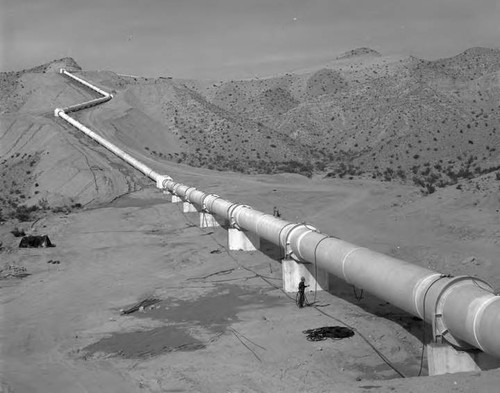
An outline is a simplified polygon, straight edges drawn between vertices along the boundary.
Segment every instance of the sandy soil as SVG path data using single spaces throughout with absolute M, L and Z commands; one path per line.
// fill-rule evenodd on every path
M 282 292 L 279 253 L 272 245 L 264 244 L 262 252 L 226 252 L 226 231 L 222 228 L 198 229 L 196 213 L 184 214 L 153 187 L 120 196 L 112 203 L 69 214 L 51 215 L 25 227 L 31 233 L 48 234 L 57 247 L 45 249 L 17 249 L 18 240 L 9 233 L 13 223 L 1 224 L 0 234 L 5 248 L 0 255 L 2 262 L 26 267 L 30 277 L 0 281 L 3 313 L 1 326 L 3 370 L 2 392 L 76 393 L 87 392 L 385 392 L 395 391 L 416 392 L 494 392 L 500 381 L 499 370 L 431 377 L 419 377 L 423 331 L 421 322 L 365 292 L 359 301 L 353 288 L 336 280 L 330 292 L 307 293 L 318 307 L 297 308 L 293 297 Z M 185 183 L 268 212 L 277 205 L 287 221 L 308 221 L 324 232 L 446 273 L 478 275 L 500 288 L 498 215 L 493 208 L 472 203 L 476 197 L 450 188 L 423 199 L 415 188 L 374 182 L 309 179 L 295 175 L 253 176 L 213 172 L 173 165 L 161 169 Z M 356 329 L 353 338 L 315 342 L 307 341 L 303 330 L 324 326 L 347 324 Z M 123 316 L 119 311 L 149 297 L 159 301 L 143 310 Z M 380 358 L 367 341 L 380 351 L 406 378 L 402 378 Z M 47 264 L 51 260 L 59 260 L 61 264 Z

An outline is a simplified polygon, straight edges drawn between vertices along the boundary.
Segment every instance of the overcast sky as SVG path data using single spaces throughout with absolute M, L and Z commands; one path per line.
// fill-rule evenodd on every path
M 221 79 L 267 75 L 320 64 L 332 59 L 345 51 L 359 47 L 369 47 L 387 55 L 395 54 L 412 55 L 428 59 L 452 56 L 474 46 L 500 48 L 500 0 L 0 0 L 1 10 L 0 71 L 6 71 L 27 68 L 70 55 L 86 70 L 107 69 L 122 73 L 147 76 L 166 76 Z

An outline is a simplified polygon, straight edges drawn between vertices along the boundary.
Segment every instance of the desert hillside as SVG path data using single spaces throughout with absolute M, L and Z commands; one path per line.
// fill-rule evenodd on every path
M 328 291 L 308 286 L 310 307 L 297 308 L 294 293 L 283 292 L 282 250 L 263 240 L 259 251 L 229 251 L 226 228 L 199 228 L 198 212 L 182 213 L 181 204 L 171 203 L 151 181 L 53 114 L 54 109 L 93 99 L 96 94 L 57 72 L 63 66 L 113 94 L 113 99 L 101 105 L 73 113 L 74 117 L 158 172 L 168 174 L 178 181 L 270 214 L 277 205 L 285 221 L 315 225 L 321 232 L 444 274 L 473 276 L 487 281 L 496 294 L 500 289 L 500 212 L 499 99 L 500 51 L 476 47 L 452 58 L 435 61 L 384 56 L 368 48 L 358 48 L 318 67 L 263 79 L 235 81 L 204 81 L 126 76 L 110 71 L 83 71 L 72 58 L 61 59 L 27 70 L 0 74 L 0 302 L 2 306 L 0 392 L 77 393 L 84 391 L 109 393 L 170 392 L 407 392 L 411 393 L 494 392 L 500 381 L 499 364 L 490 364 L 482 370 L 429 377 L 425 345 L 432 341 L 431 325 L 331 275 Z M 332 325 L 351 328 L 354 335 L 340 340 L 308 341 L 304 331 Z M 48 235 L 56 247 L 19 248 L 21 235 Z
M 0 74 L 2 97 L 0 161 L 3 209 L 8 212 L 20 204 L 35 204 L 43 199 L 53 206 L 104 202 L 133 189 L 138 180 L 128 168 L 70 127 L 52 116 L 54 107 L 71 105 L 94 97 L 93 93 L 57 73 L 60 66 L 79 72 L 86 78 L 114 94 L 113 100 L 96 108 L 78 113 L 78 118 L 138 157 L 151 163 L 164 161 L 178 164 L 248 173 L 270 173 L 293 172 L 308 176 L 357 177 L 401 182 L 418 186 L 424 194 L 433 193 L 439 187 L 477 188 L 491 194 L 497 190 L 493 184 L 500 176 L 500 49 L 472 48 L 454 57 L 432 61 L 412 57 L 384 56 L 368 48 L 357 48 L 319 67 L 262 79 L 217 81 L 184 80 L 173 77 L 145 78 L 120 75 L 110 71 L 81 71 L 74 59 L 66 58 L 23 71 Z M 121 172 L 120 177 L 112 173 L 117 166 Z
M 262 80 L 231 81 L 208 87 L 197 87 L 198 91 L 218 106 L 246 118 L 256 120 L 304 145 L 315 149 L 325 157 L 317 161 L 310 159 L 317 169 L 331 169 L 331 176 L 358 175 L 364 173 L 386 180 L 397 179 L 408 181 L 429 189 L 456 183 L 459 179 L 470 178 L 498 169 L 500 162 L 500 135 L 500 50 L 473 48 L 453 58 L 431 61 L 414 58 L 382 57 L 377 52 L 364 49 L 349 52 L 320 69 Z

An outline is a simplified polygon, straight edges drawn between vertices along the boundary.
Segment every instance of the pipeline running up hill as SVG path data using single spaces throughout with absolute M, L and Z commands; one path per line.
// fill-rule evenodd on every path
M 482 279 L 466 276 L 451 277 L 347 242 L 321 233 L 309 225 L 289 222 L 253 209 L 248 206 L 228 201 L 214 194 L 209 194 L 173 180 L 170 176 L 156 172 L 68 115 L 73 112 L 109 101 L 112 95 L 61 68 L 62 73 L 103 96 L 99 98 L 66 108 L 56 108 L 54 114 L 77 128 L 154 181 L 159 189 L 165 190 L 196 206 L 198 210 L 210 213 L 228 221 L 234 227 L 253 233 L 282 248 L 287 256 L 301 262 L 308 262 L 406 311 L 432 324 L 435 340 L 446 342 L 460 349 L 479 349 L 500 359 L 500 297 L 495 294 L 491 286 Z

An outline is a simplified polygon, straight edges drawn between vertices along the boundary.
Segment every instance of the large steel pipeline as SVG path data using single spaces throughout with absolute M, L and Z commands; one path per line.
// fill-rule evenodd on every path
M 163 188 L 195 205 L 201 210 L 212 213 L 229 221 L 232 225 L 254 233 L 282 248 L 288 256 L 299 261 L 312 263 L 351 284 L 363 289 L 411 314 L 419 317 L 432 324 L 437 336 L 455 346 L 464 349 L 477 348 L 496 357 L 500 357 L 500 297 L 495 295 L 492 287 L 481 279 L 467 276 L 451 277 L 436 272 L 344 241 L 319 232 L 314 227 L 304 224 L 288 222 L 244 205 L 232 203 L 213 194 L 207 194 L 192 187 L 167 179 L 163 184 Z
M 361 288 L 411 314 L 419 317 L 432 325 L 435 338 L 446 341 L 457 348 L 468 349 L 477 348 L 493 356 L 500 358 L 500 297 L 495 294 L 492 287 L 482 279 L 467 276 L 451 277 L 344 241 L 321 233 L 312 226 L 300 223 L 292 223 L 253 209 L 248 206 L 227 201 L 214 194 L 208 194 L 193 187 L 176 182 L 169 176 L 159 174 L 121 150 L 66 114 L 60 109 L 56 109 L 54 113 L 76 127 L 155 181 L 158 188 L 165 190 L 193 204 L 201 211 L 208 212 L 226 220 L 233 226 L 253 233 L 282 248 L 287 256 L 301 262 L 309 262 L 357 287 Z
M 77 104 L 63 108 L 62 109 L 63 111 L 67 113 L 74 112 L 94 106 L 95 106 L 108 101 L 112 98 L 109 96 L 105 97 L 103 97 Z
M 112 94 L 109 93 L 95 86 L 81 78 L 73 74 L 62 68 L 60 70 L 60 74 L 64 74 L 83 85 L 100 94 L 105 97 L 108 97 L 113 98 Z

